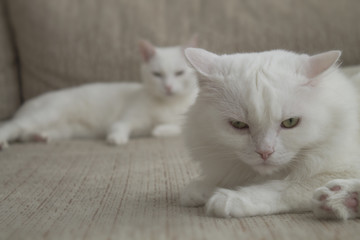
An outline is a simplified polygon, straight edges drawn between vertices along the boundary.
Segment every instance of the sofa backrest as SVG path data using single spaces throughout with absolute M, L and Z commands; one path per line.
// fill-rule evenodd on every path
M 16 60 L 14 46 L 11 37 L 10 30 L 7 17 L 7 13 L 5 10 L 5 6 L 3 1 L 0 1 L 0 66 L 0 120 L 8 118 L 15 112 L 18 107 L 20 103 L 20 91 L 18 74 L 17 69 L 17 64 Z
M 344 65 L 360 64 L 360 29 L 357 25 L 360 19 L 360 1 L 356 0 L 331 1 L 325 0 L 255 0 L 228 0 L 224 1 L 214 0 L 114 0 L 7 0 L 11 26 L 13 27 L 16 47 L 19 53 L 22 89 L 22 93 L 25 100 L 47 91 L 91 82 L 106 81 L 139 81 L 140 77 L 139 71 L 140 59 L 138 52 L 137 43 L 140 38 L 148 39 L 157 45 L 176 45 L 187 40 L 194 32 L 199 34 L 199 46 L 220 53 L 261 51 L 280 48 L 309 53 L 316 53 L 332 49 L 342 49 Z

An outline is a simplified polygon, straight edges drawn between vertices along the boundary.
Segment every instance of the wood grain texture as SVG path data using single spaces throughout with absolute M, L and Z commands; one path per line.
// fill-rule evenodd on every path
M 312 214 L 288 214 L 238 219 L 218 219 L 205 216 L 203 208 L 185 208 L 178 205 L 179 191 L 196 173 L 196 168 L 188 159 L 181 139 L 173 138 L 164 140 L 146 139 L 132 140 L 126 147 L 111 147 L 100 141 L 71 141 L 57 142 L 46 145 L 40 144 L 16 144 L 6 151 L 0 153 L 0 239 L 92 239 L 96 240 L 123 239 L 245 239 L 253 240 L 262 239 L 284 240 L 289 239 L 325 239 L 329 240 L 342 239 L 357 239 L 360 233 L 360 220 L 352 220 L 347 222 L 321 221 L 314 219 Z

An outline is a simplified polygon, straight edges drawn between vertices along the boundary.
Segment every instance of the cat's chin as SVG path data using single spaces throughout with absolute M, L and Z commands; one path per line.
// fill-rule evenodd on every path
M 266 164 L 260 164 L 258 165 L 252 166 L 253 169 L 261 175 L 270 175 L 275 173 L 279 171 L 280 170 L 279 166 L 277 166 Z
M 177 93 L 173 92 L 168 92 L 163 95 L 167 97 L 172 97 L 177 95 Z
M 163 93 L 159 93 L 158 96 L 160 98 L 165 99 L 176 98 L 176 97 L 181 95 L 183 93 L 179 92 L 161 92 Z

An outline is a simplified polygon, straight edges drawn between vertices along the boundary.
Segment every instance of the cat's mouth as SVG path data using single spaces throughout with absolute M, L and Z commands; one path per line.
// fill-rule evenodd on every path
M 166 95 L 169 96 L 173 96 L 175 93 L 172 91 L 166 91 Z
M 173 97 L 179 94 L 178 93 L 178 92 L 171 90 L 173 91 L 165 91 L 165 96 L 169 97 Z
M 276 164 L 269 162 L 263 161 L 265 162 L 259 163 L 261 164 L 254 165 L 252 166 L 254 170 L 262 175 L 270 175 L 279 170 L 279 166 Z

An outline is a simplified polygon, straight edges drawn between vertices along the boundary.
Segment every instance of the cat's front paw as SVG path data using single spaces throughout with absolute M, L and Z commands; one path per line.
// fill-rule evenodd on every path
M 218 217 L 229 218 L 231 217 L 232 199 L 231 195 L 230 190 L 222 189 L 218 189 L 208 201 L 206 205 L 206 211 L 207 215 Z
M 348 219 L 355 218 L 360 216 L 359 196 L 360 188 L 360 179 L 338 179 L 328 182 L 326 185 L 315 190 L 313 197 L 313 211 L 315 215 L 320 218 L 329 218 Z
M 236 217 L 237 218 L 248 216 L 252 216 L 256 214 L 253 211 L 253 205 L 246 196 L 241 197 L 237 191 L 225 189 L 217 189 L 208 201 L 206 205 L 206 213 L 211 216 L 226 218 Z
M 127 143 L 128 143 L 129 139 L 130 138 L 126 135 L 118 134 L 109 134 L 107 137 L 107 142 L 111 145 L 123 145 Z
M 159 125 L 154 128 L 152 132 L 152 135 L 155 137 L 168 137 L 177 136 L 181 134 L 181 130 L 180 126 L 176 125 L 168 124 L 170 125 Z

